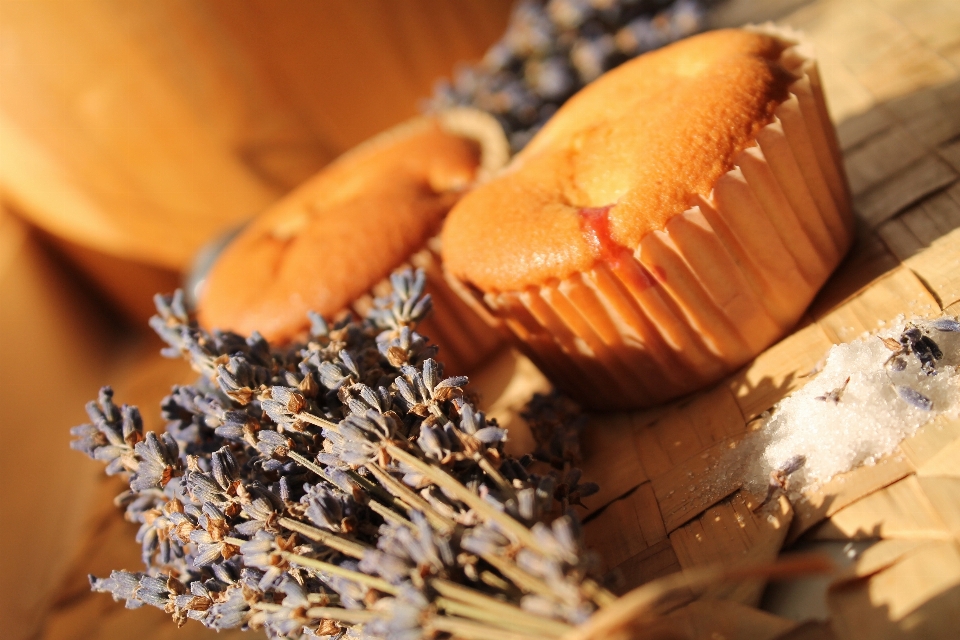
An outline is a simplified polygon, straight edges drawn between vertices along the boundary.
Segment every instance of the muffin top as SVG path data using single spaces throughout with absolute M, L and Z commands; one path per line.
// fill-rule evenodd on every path
M 440 118 L 422 118 L 384 133 L 343 156 L 254 219 L 223 252 L 207 277 L 198 305 L 198 319 L 203 326 L 248 334 L 256 330 L 273 343 L 289 341 L 308 328 L 308 310 L 329 316 L 341 311 L 387 276 L 439 230 L 442 219 L 475 178 L 481 162 L 481 144 L 470 138 L 447 131 Z
M 773 120 L 773 111 L 787 96 L 787 88 L 794 78 L 779 62 L 780 54 L 790 44 L 760 33 L 738 30 L 724 30 L 705 33 L 644 55 L 609 72 L 570 99 L 498 177 L 465 196 L 449 215 L 442 236 L 444 265 L 453 275 L 487 292 L 520 290 L 589 269 L 597 262 L 626 249 L 633 252 L 647 233 L 663 229 L 668 219 L 690 208 L 697 193 L 708 197 L 716 180 L 733 167 L 733 158 L 752 143 L 758 130 Z

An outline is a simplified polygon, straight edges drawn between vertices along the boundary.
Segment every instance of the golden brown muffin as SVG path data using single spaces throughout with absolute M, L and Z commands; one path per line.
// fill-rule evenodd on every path
M 506 144 L 478 114 L 460 111 L 414 120 L 377 137 L 346 154 L 253 220 L 220 256 L 206 279 L 197 308 L 202 325 L 247 334 L 256 330 L 272 342 L 285 343 L 303 334 L 309 326 L 308 310 L 329 318 L 347 309 L 368 304 L 372 290 L 398 268 L 411 264 L 425 268 L 434 302 L 434 319 L 421 330 L 441 345 L 441 356 L 455 369 L 470 365 L 499 341 L 498 333 L 469 310 L 445 285 L 428 241 L 434 237 L 449 210 L 481 173 L 501 165 L 506 157 Z
M 444 265 L 450 275 L 479 294 L 492 312 L 505 320 L 528 353 L 560 387 L 598 409 L 638 407 L 666 400 L 712 382 L 745 363 L 791 328 L 848 247 L 853 232 L 848 193 L 813 60 L 790 34 L 766 29 L 712 31 L 639 57 L 613 70 L 573 97 L 499 176 L 465 197 L 449 215 L 442 234 Z

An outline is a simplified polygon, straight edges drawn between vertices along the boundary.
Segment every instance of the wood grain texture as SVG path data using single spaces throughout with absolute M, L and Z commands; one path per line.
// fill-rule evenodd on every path
M 934 241 L 929 249 L 908 259 L 905 263 L 926 285 L 932 294 L 944 309 L 960 301 L 960 245 L 960 229 L 955 229 L 941 238 Z
M 667 533 L 660 515 L 658 504 L 650 482 L 642 484 L 632 492 L 606 506 L 604 510 L 584 525 L 584 534 L 587 547 L 599 552 L 604 570 L 610 570 L 667 539 Z
M 68 447 L 68 428 L 87 419 L 83 408 L 107 376 L 110 365 L 110 325 L 102 320 L 75 280 L 44 252 L 33 233 L 0 206 L 0 354 L 0 384 L 16 401 L 7 403 L 0 425 L 0 438 L 3 442 L 3 472 L 0 478 L 0 506 L 5 552 L 0 554 L 0 614 L 6 638 L 26 638 L 38 632 L 67 572 L 67 565 L 83 545 L 87 510 L 95 500 L 94 488 L 103 472 Z
M 793 510 L 788 500 L 782 497 L 758 508 L 749 495 L 738 492 L 708 509 L 700 516 L 670 534 L 670 541 L 684 570 L 717 565 L 733 566 L 774 562 L 778 556 L 788 532 L 793 515 Z M 761 578 L 739 582 L 733 582 L 711 586 L 699 597 L 704 600 L 724 600 L 755 607 L 759 605 L 766 581 Z
M 937 300 L 911 270 L 899 266 L 855 297 L 817 319 L 817 323 L 834 343 L 838 344 L 850 342 L 870 332 L 875 331 L 892 322 L 900 315 L 926 317 L 938 317 L 942 312 Z
M 455 62 L 477 59 L 502 32 L 510 2 L 503 0 L 488 1 L 395 3 L 379 0 L 315 2 L 232 2 L 215 0 L 132 3 L 114 0 L 80 3 L 40 0 L 33 2 L 4 2 L 0 8 L 0 80 L 5 88 L 0 94 L 0 186 L 37 224 L 55 234 L 106 253 L 175 269 L 185 269 L 203 242 L 252 216 L 340 153 L 415 113 L 436 79 L 449 75 Z
M 933 640 L 955 638 L 956 609 L 960 604 L 960 550 L 954 542 L 933 541 L 907 552 L 894 564 L 865 579 L 845 582 L 835 586 L 829 593 L 828 602 L 832 615 L 832 624 L 839 637 L 854 639 L 922 638 Z
M 837 511 L 816 532 L 817 539 L 848 539 L 881 538 L 888 539 L 903 538 L 914 539 L 918 538 L 949 539 L 951 534 L 935 506 L 926 496 L 916 475 L 910 475 L 905 478 L 871 494 Z

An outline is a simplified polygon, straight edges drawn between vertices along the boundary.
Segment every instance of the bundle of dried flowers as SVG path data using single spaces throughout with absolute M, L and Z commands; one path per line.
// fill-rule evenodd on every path
M 91 423 L 74 428 L 73 447 L 107 464 L 107 474 L 126 474 L 131 487 L 116 499 L 128 519 L 141 524 L 137 537 L 146 567 L 143 572 L 115 571 L 107 578 L 91 578 L 91 586 L 134 608 L 146 603 L 167 610 L 179 625 L 190 617 L 212 628 L 264 629 L 269 637 L 417 638 L 421 637 L 504 638 L 559 637 L 614 598 L 594 580 L 594 560 L 583 549 L 574 505 L 596 490 L 569 464 L 576 453 L 576 413 L 559 399 L 541 398 L 531 410 L 541 418 L 535 427 L 544 437 L 537 457 L 511 458 L 502 452 L 506 432 L 479 412 L 465 391 L 465 377 L 445 377 L 434 348 L 415 328 L 431 308 L 421 272 L 393 276 L 393 294 L 378 300 L 367 318 L 330 324 L 314 315 L 308 342 L 274 350 L 259 336 L 204 331 L 189 319 L 181 294 L 157 298 L 158 313 L 150 323 L 169 346 L 164 355 L 186 358 L 201 376 L 193 386 L 175 387 L 161 405 L 167 424 L 164 434 L 145 433 L 136 407 L 117 406 L 107 386 L 88 407 Z
M 490 113 L 500 121 L 515 152 L 521 149 L 565 100 L 603 73 L 640 54 L 660 47 L 702 30 L 709 0 L 551 0 L 544 2 L 526 0 L 515 5 L 505 35 L 489 50 L 480 64 L 460 66 L 451 82 L 441 81 L 435 89 L 430 108 L 442 109 L 454 106 L 471 106 Z

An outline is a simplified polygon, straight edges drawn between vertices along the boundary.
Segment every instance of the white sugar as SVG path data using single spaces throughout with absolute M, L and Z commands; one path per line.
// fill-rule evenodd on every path
M 901 441 L 937 415 L 960 416 L 960 332 L 941 331 L 921 318 L 907 323 L 900 317 L 897 322 L 874 335 L 830 348 L 821 372 L 801 389 L 780 402 L 746 443 L 752 460 L 746 464 L 748 482 L 756 491 L 767 485 L 771 472 L 781 469 L 798 456 L 806 457 L 802 467 L 790 475 L 789 485 L 791 492 L 828 480 L 834 476 L 865 464 L 872 464 L 882 456 L 893 452 Z M 898 356 L 895 350 L 905 330 L 915 326 L 943 352 L 931 372 L 923 371 L 919 357 L 908 349 Z M 941 321 L 941 326 L 948 327 L 949 321 Z

